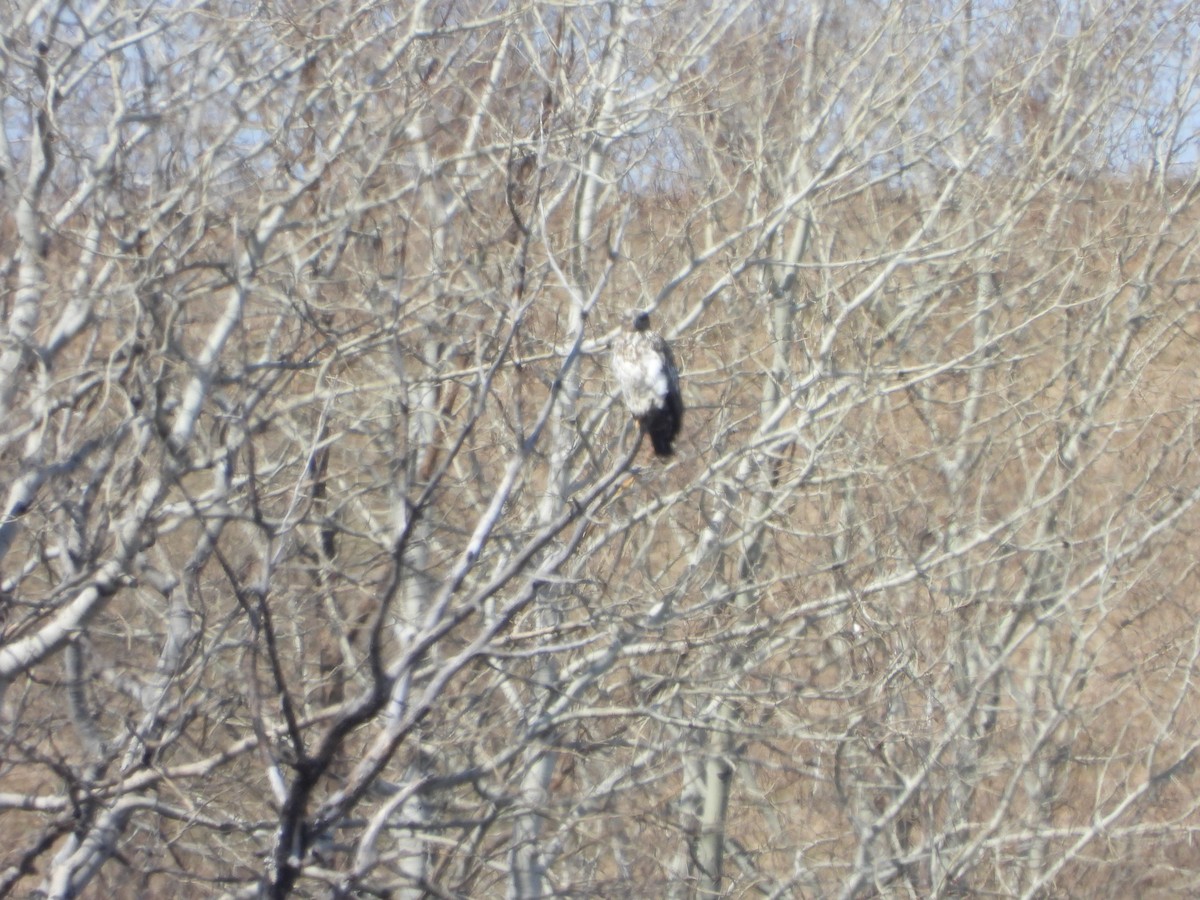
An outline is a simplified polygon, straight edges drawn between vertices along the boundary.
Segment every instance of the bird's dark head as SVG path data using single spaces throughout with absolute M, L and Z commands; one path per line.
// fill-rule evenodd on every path
M 626 326 L 629 331 L 638 332 L 643 332 L 648 330 L 650 326 L 650 315 L 648 311 L 640 309 L 631 309 L 626 314 Z

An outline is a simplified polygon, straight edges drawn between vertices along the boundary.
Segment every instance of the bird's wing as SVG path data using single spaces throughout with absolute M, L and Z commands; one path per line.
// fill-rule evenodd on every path
M 679 399 L 681 395 L 679 372 L 670 345 L 660 336 L 656 336 L 654 347 L 661 359 L 663 367 L 667 375 L 669 394 Z M 681 400 L 679 400 L 680 408 L 682 405 Z

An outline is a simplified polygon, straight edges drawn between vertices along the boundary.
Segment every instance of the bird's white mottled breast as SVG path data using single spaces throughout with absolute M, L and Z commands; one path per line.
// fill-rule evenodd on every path
M 624 399 L 631 413 L 636 416 L 644 415 L 654 408 L 663 408 L 671 387 L 671 381 L 667 363 L 660 348 L 661 341 L 652 336 L 640 335 L 621 336 L 614 346 L 612 359 L 613 369 Z

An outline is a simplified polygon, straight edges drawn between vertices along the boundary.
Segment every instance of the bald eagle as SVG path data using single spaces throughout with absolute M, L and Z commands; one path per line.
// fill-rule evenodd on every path
M 680 430 L 684 409 L 677 370 L 669 345 L 660 335 L 650 330 L 649 312 L 635 309 L 627 313 L 623 331 L 614 341 L 611 356 L 611 367 L 627 407 L 644 432 L 649 435 L 656 455 L 664 458 L 673 455 L 673 442 Z

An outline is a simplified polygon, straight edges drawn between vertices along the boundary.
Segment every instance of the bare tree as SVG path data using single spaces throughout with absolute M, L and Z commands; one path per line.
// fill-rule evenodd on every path
M 190 896 L 909 896 L 1185 893 L 1194 888 L 1197 631 L 1194 612 L 1195 446 L 1197 11 L 1184 3 L 1010 9 L 972 3 L 510 3 L 113 3 L 2 6 L 0 445 L 0 817 L 0 896 Z M 689 413 L 672 463 L 652 459 L 615 399 L 604 361 L 621 312 L 648 306 L 676 348 Z

